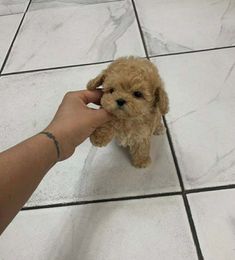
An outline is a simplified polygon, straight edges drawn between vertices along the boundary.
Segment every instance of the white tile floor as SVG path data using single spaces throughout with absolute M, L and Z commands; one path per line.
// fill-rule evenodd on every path
M 70 0 L 66 1 L 22 0 L 0 0 L 0 152 L 43 129 L 51 119 L 64 94 L 68 91 L 84 88 L 88 80 L 108 65 L 108 61 L 120 56 L 132 54 L 143 57 L 148 55 L 158 67 L 170 98 L 170 111 L 166 118 L 179 168 L 177 173 L 169 136 L 155 137 L 152 141 L 152 156 L 155 160 L 151 167 L 144 170 L 137 170 L 131 166 L 124 151 L 113 143 L 102 149 L 96 149 L 87 141 L 79 147 L 72 158 L 55 166 L 42 182 L 25 206 L 28 210 L 22 210 L 0 238 L 0 260 L 33 259 L 125 260 L 152 259 L 194 259 L 233 260 L 235 256 L 235 207 L 234 203 L 235 173 L 235 47 L 235 0 L 192 0 L 188 1 L 182 0 L 133 0 L 116 1 L 110 0 Z M 142 39 L 136 14 L 145 38 Z M 8 57 L 7 53 L 16 34 L 15 40 Z M 16 32 L 26 11 L 25 16 L 17 34 Z M 110 202 L 96 203 L 98 199 Z M 148 49 L 145 54 L 144 41 Z M 107 153 L 111 159 L 107 162 Z

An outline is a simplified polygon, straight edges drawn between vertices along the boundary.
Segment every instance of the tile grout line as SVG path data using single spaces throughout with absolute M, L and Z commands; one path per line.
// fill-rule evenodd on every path
M 141 26 L 139 18 L 137 11 L 137 10 L 134 0 L 131 0 L 134 12 L 138 27 L 140 35 L 144 49 L 145 53 L 145 55 L 147 58 L 148 60 L 149 58 L 149 57 L 147 49 L 147 44 L 146 44 L 143 32 L 141 28 Z
M 196 248 L 199 259 L 203 259 L 198 238 L 189 203 L 187 198 L 187 194 L 228 189 L 232 189 L 235 188 L 235 184 L 213 187 L 209 187 L 185 190 L 180 170 L 178 164 L 178 162 L 169 130 L 167 124 L 166 119 L 163 117 L 164 124 L 167 130 L 167 136 L 176 169 L 182 192 L 170 192 L 146 195 L 134 196 L 115 198 L 96 200 L 86 201 L 82 201 L 63 203 L 52 204 L 39 206 L 32 206 L 22 208 L 22 211 L 28 210 L 59 207 L 77 205 L 81 205 L 106 202 L 119 201 L 132 200 L 149 198 L 153 198 L 171 196 L 182 195 L 188 218 L 190 225 L 191 230 Z M 65 66 L 39 69 L 6 73 L 2 73 L 3 70 L 6 64 L 15 41 L 22 25 L 27 12 L 31 4 L 32 0 L 30 0 L 22 18 L 12 41 L 7 53 L 0 71 L 0 76 L 5 76 L 44 71 L 48 71 L 53 70 L 70 68 L 77 67 L 102 64 L 114 61 L 112 60 L 104 61 L 84 64 L 70 65 Z M 143 45 L 145 53 L 147 59 L 165 56 L 185 54 L 217 50 L 232 48 L 234 48 L 235 46 L 228 46 L 212 48 L 184 52 L 172 53 L 156 55 L 149 56 L 148 54 L 147 47 L 141 27 L 137 11 L 134 0 L 131 0 L 139 30 Z
M 213 191 L 221 191 L 231 189 L 235 189 L 235 184 L 229 184 L 227 185 L 214 186 L 208 187 L 196 188 L 190 189 L 186 189 L 185 192 L 186 194 L 190 194 L 199 193 Z
M 200 246 L 200 245 L 196 230 L 192 215 L 189 203 L 187 198 L 187 194 L 185 192 L 183 180 L 181 174 L 179 167 L 178 162 L 174 148 L 170 133 L 165 117 L 163 116 L 164 125 L 165 125 L 167 132 L 166 130 L 168 140 L 173 158 L 175 166 L 179 181 L 182 192 L 182 195 L 187 216 L 189 223 L 190 228 L 198 258 L 198 259 L 202 260 L 204 259 L 202 253 Z M 139 18 L 134 0 L 132 0 L 132 3 L 135 15 L 138 25 L 139 30 L 147 59 L 151 60 L 150 59 L 148 53 L 147 47 L 142 29 L 141 27 Z
M 193 189 L 189 189 L 184 191 L 185 192 L 179 191 L 167 192 L 151 194 L 143 195 L 131 196 L 112 198 L 102 199 L 96 200 L 78 201 L 74 201 L 63 203 L 55 203 L 36 206 L 27 206 L 22 208 L 21 211 L 37 209 L 50 208 L 81 205 L 90 204 L 103 203 L 108 202 L 123 201 L 130 200 L 147 199 L 164 197 L 168 197 L 180 195 L 183 196 L 183 193 L 188 194 L 202 193 L 203 192 L 218 191 L 230 189 L 235 189 L 235 184 L 230 185 L 218 186 Z
M 40 72 L 47 71 L 65 69 L 70 68 L 81 67 L 90 66 L 108 63 L 114 61 L 112 60 L 108 60 L 106 61 L 100 61 L 88 63 L 75 64 L 71 65 L 67 65 L 55 67 L 42 68 L 29 70 L 22 71 L 18 71 L 8 72 L 0 74 L 1 77 L 14 75 L 23 74 Z M 206 49 L 196 50 L 194 51 L 180 52 L 164 54 L 154 55 L 150 55 L 149 57 L 145 57 L 149 59 L 160 57 L 171 56 L 181 55 L 184 54 L 188 54 L 212 51 L 220 50 L 224 49 L 235 48 L 235 46 L 225 46 L 223 47 L 212 48 Z
M 229 46 L 217 47 L 211 48 L 201 49 L 190 51 L 181 52 L 169 53 L 155 55 L 151 55 L 150 58 L 156 58 L 158 57 L 173 56 L 186 54 L 199 53 L 204 52 L 215 51 L 225 49 L 235 48 L 235 45 L 231 45 L 233 46 Z
M 100 61 L 92 63 L 87 63 L 79 64 L 69 65 L 54 67 L 52 67 L 37 69 L 22 71 L 20 71 L 4 73 L 1 74 L 2 77 L 7 76 L 22 74 L 34 73 L 39 72 L 55 70 L 57 70 L 71 68 L 81 67 L 90 66 L 102 64 L 108 63 L 114 61 L 112 60 L 109 60 L 105 61 Z
M 56 70 L 72 68 L 89 66 L 98 65 L 112 62 L 113 60 L 109 60 L 105 61 L 100 61 L 88 63 L 84 63 L 78 64 L 68 65 L 53 67 L 42 68 L 22 71 L 17 71 L 2 73 L 1 72 L 0 77 L 15 75 L 24 74 L 41 72 L 45 71 L 49 71 Z M 174 56 L 179 55 L 205 52 L 212 51 L 220 50 L 224 49 L 235 48 L 235 46 L 223 46 L 225 47 L 212 48 L 208 49 L 204 49 L 192 51 L 182 52 L 171 53 L 165 54 L 153 55 L 146 57 L 147 56 L 141 58 L 153 59 L 154 58 L 169 56 Z M 144 48 L 146 53 L 146 45 Z
M 182 195 L 186 212 L 189 223 L 190 228 L 197 254 L 199 260 L 203 260 L 204 258 L 201 249 L 196 229 L 192 215 L 190 206 L 188 200 L 187 196 L 187 192 L 185 190 L 182 176 L 180 170 L 177 158 L 172 140 L 171 135 L 165 118 L 163 115 L 163 121 L 166 128 L 166 131 L 169 144 L 173 158 L 176 170 L 177 175 L 179 180 L 180 186 L 182 190 Z
M 146 199 L 157 198 L 173 196 L 182 195 L 182 192 L 180 191 L 176 191 L 174 192 L 167 192 L 152 194 L 142 195 L 134 196 L 130 196 L 113 198 L 101 199 L 97 200 L 77 201 L 70 202 L 64 203 L 58 203 L 45 205 L 33 206 L 27 206 L 22 208 L 21 211 L 48 208 L 62 207 L 71 206 L 82 205 L 91 204 L 102 203 L 113 202 L 122 201 L 133 200 Z
M 3 70 L 9 57 L 11 51 L 15 41 L 17 37 L 22 24 L 23 24 L 24 19 L 31 3 L 32 1 L 33 0 L 29 0 L 29 2 L 20 22 L 15 34 L 10 46 L 8 50 L 4 60 L 2 66 L 0 70 L 0 77 L 1 75 Z

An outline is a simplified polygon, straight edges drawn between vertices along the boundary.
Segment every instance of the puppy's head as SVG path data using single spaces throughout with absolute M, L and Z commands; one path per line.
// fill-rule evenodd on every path
M 90 90 L 94 90 L 103 84 L 103 91 L 104 93 L 101 100 L 102 107 L 109 112 L 119 118 L 133 118 L 143 116 L 154 111 L 158 106 L 161 113 L 164 114 L 168 112 L 168 99 L 161 80 L 158 73 L 157 69 L 150 61 L 143 59 L 131 57 L 126 58 L 120 58 L 109 65 L 107 69 L 105 70 L 95 78 L 90 81 L 86 87 Z

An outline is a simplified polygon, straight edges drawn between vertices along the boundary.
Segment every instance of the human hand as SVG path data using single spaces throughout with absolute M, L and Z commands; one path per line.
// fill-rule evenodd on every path
M 102 96 L 102 92 L 98 90 L 92 91 L 85 90 L 81 91 L 69 92 L 65 95 L 61 104 L 58 109 L 54 118 L 47 128 L 44 130 L 52 133 L 59 142 L 61 155 L 59 160 L 64 160 L 71 156 L 74 152 L 76 147 L 84 141 L 88 137 L 92 134 L 95 129 L 111 119 L 111 116 L 103 109 L 99 109 L 97 110 L 86 107 L 88 103 L 100 104 L 100 100 Z

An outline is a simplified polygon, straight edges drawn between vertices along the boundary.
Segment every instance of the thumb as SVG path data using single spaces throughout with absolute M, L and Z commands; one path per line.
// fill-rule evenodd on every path
M 94 114 L 93 112 L 94 116 L 95 120 L 94 120 L 96 128 L 97 127 L 98 127 L 107 122 L 110 120 L 111 120 L 112 117 L 111 116 L 108 112 L 103 109 L 97 109 L 99 110 L 94 110 Z

